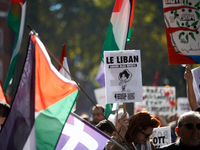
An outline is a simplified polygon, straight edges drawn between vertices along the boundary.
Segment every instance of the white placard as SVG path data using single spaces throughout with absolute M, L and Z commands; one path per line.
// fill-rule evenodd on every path
M 141 67 L 141 63 L 140 50 L 123 50 L 119 51 L 105 51 L 104 53 L 104 57 L 105 63 L 104 61 L 105 67 L 105 79 L 107 103 L 123 103 L 138 102 L 142 101 L 142 84 Z
M 94 90 L 95 95 L 97 103 L 98 104 L 99 104 L 104 107 L 105 107 L 106 102 L 106 98 L 105 89 L 103 86 L 103 88 L 99 88 Z
M 196 68 L 191 70 L 193 75 L 193 80 L 194 78 L 193 83 L 193 87 L 197 102 L 200 103 L 200 67 L 198 67 Z
M 189 102 L 187 97 L 181 97 L 177 98 L 177 115 L 179 116 L 186 112 L 191 111 L 191 106 L 190 108 Z
M 170 126 L 167 126 L 165 127 L 154 128 L 153 130 L 152 137 L 153 145 L 156 147 L 154 148 L 158 148 L 162 146 L 167 145 L 171 143 L 171 130 Z
M 141 103 L 135 103 L 135 107 L 134 108 L 135 112 L 138 112 L 142 110 L 142 109 L 146 109 L 149 113 L 153 115 L 153 114 L 168 115 L 174 115 L 176 112 L 176 99 L 175 95 L 176 91 L 175 92 L 175 87 L 170 87 L 160 86 L 154 87 L 156 86 L 143 86 L 143 102 Z

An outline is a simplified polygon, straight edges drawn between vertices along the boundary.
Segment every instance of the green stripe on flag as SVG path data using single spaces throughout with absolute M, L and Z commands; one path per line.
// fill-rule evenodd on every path
M 16 54 L 11 63 L 9 67 L 9 68 L 6 79 L 4 83 L 4 92 L 5 92 L 6 92 L 9 85 L 9 83 L 13 77 L 13 75 L 15 71 L 17 62 L 18 54 Z M 15 88 L 11 90 L 14 91 L 15 91 L 17 87 L 17 85 L 12 87 L 13 88 Z M 6 94 L 6 93 L 3 93 L 5 94 Z
M 104 51 L 113 50 L 119 50 L 119 48 L 115 40 L 115 38 L 113 32 L 113 27 L 112 23 L 110 23 L 108 29 L 105 40 L 103 47 L 102 53 L 101 57 L 102 55 L 102 60 L 104 63 Z
M 130 41 L 132 28 L 129 28 L 128 32 L 127 41 L 128 43 Z
M 17 35 L 19 33 L 20 27 L 21 17 L 19 18 L 16 17 L 14 13 L 13 15 L 12 13 L 9 9 L 9 12 L 7 18 L 7 24 Z
M 68 117 L 74 104 L 76 98 L 78 94 L 78 91 L 75 91 L 75 92 L 71 94 L 67 97 L 61 100 L 60 101 L 41 112 L 37 118 L 36 117 L 35 123 L 36 133 L 36 137 L 37 149 L 43 149 L 54 150 L 56 146 L 57 142 L 62 131 L 63 126 L 67 120 Z
M 104 113 L 105 117 L 108 118 L 112 111 L 113 104 L 112 103 L 110 104 L 106 104 L 106 105 Z

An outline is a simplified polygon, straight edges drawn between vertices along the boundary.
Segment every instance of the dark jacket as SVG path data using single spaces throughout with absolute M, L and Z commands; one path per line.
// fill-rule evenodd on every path
M 193 147 L 189 147 L 182 144 L 180 139 L 178 140 L 174 143 L 167 145 L 157 149 L 155 150 L 200 150 L 200 145 Z

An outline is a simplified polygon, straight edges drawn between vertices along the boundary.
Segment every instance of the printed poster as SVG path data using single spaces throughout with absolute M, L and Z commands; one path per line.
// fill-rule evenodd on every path
M 199 64 L 200 62 L 200 11 L 199 13 L 200 1 L 198 0 L 163 0 L 164 17 L 166 33 L 168 50 L 169 64 Z
M 122 103 L 141 102 L 142 100 L 142 86 L 141 65 L 141 61 L 140 50 L 123 50 L 119 51 L 106 51 L 104 52 L 105 76 L 105 81 L 106 93 L 107 103 Z
M 134 109 L 136 113 L 144 109 L 148 111 L 151 115 L 158 114 L 166 116 L 167 115 L 174 115 L 176 112 L 176 98 L 175 94 L 176 92 L 175 87 L 170 87 L 160 86 L 154 87 L 156 86 L 143 86 L 143 102 L 137 102 L 136 101 Z
M 154 128 L 153 130 L 152 137 L 153 146 L 154 144 L 155 148 L 159 148 L 165 145 L 167 145 L 171 143 L 171 130 L 170 126 L 167 126 L 165 127 Z

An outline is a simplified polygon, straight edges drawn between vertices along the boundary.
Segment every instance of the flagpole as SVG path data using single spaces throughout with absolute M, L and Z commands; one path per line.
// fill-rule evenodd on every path
M 86 96 L 95 107 L 98 108 L 98 110 L 102 113 L 103 117 L 107 120 L 110 126 L 112 127 L 112 126 L 111 124 L 105 116 L 103 112 L 101 112 L 95 103 L 93 101 L 89 96 L 83 89 L 80 85 L 71 75 L 63 65 L 53 54 L 48 48 L 49 47 L 46 47 L 45 43 L 44 45 L 46 49 L 49 53 L 56 61 L 66 72 L 77 85 L 79 88 Z M 131 149 L 129 144 L 127 142 L 116 129 L 117 128 L 113 128 L 118 134 L 122 140 L 126 143 L 127 146 Z M 28 25 L 27 26 L 30 30 L 31 31 L 35 34 L 34 35 L 39 37 L 37 32 L 34 30 Z M 119 142 L 117 145 L 119 144 L 120 146 Z
M 89 96 L 83 89 L 80 85 L 81 84 L 77 83 L 76 81 L 62 64 L 62 62 L 61 64 L 59 60 L 58 62 L 58 60 L 51 52 L 45 45 L 44 43 L 44 45 L 45 47 L 50 54 L 56 61 L 62 68 L 63 66 L 63 68 L 71 78 L 74 82 L 76 82 L 77 86 L 81 89 L 81 90 L 92 103 L 102 114 L 104 117 L 108 122 L 111 127 L 113 126 L 111 124 L 105 116 L 104 113 L 99 110 L 100 108 L 97 107 L 97 106 Z M 115 128 L 113 128 L 123 140 L 127 145 L 130 149 L 128 142 L 127 144 L 127 142 Z M 121 145 L 119 143 L 116 145 Z
M 126 51 L 127 41 L 129 31 L 129 27 L 131 18 L 132 6 L 132 4 L 134 0 L 129 0 L 131 8 L 130 11 L 129 21 L 128 26 L 126 40 L 125 45 L 125 49 Z M 126 112 L 126 103 L 123 103 L 123 110 L 125 114 Z M 134 104 L 133 102 L 133 106 L 134 108 Z

